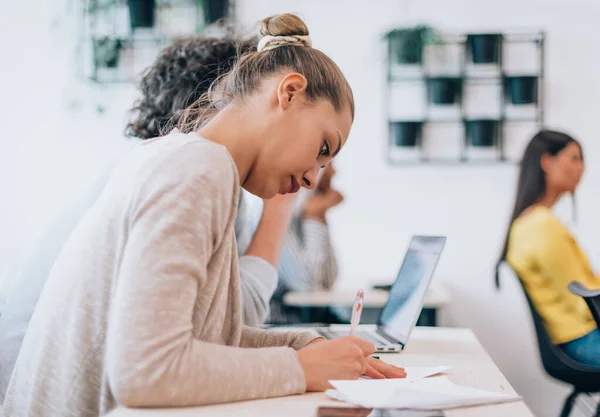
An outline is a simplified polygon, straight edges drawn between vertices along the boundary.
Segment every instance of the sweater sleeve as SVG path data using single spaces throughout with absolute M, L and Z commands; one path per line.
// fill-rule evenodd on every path
M 224 150 L 207 155 L 204 147 L 198 152 L 189 147 L 151 174 L 147 185 L 141 187 L 130 208 L 128 237 L 121 261 L 112 301 L 107 338 L 106 364 L 109 387 L 117 401 L 126 406 L 142 407 L 190 406 L 287 395 L 305 392 L 305 378 L 296 354 L 290 346 L 255 349 L 219 345 L 196 339 L 193 335 L 192 317 L 198 293 L 206 285 L 211 255 L 222 239 L 226 225 L 233 222 L 237 193 L 236 173 L 231 160 Z
M 305 257 L 310 276 L 314 277 L 312 282 L 311 289 L 323 289 L 327 290 L 331 288 L 335 282 L 338 272 L 336 257 L 334 252 L 329 233 L 329 229 L 327 225 L 319 221 L 308 219 L 303 219 L 302 223 L 305 246 Z
M 265 322 L 269 314 L 269 302 L 276 288 L 278 279 L 277 270 L 270 263 L 263 259 L 255 256 L 242 256 L 239 261 L 240 277 L 240 283 L 242 299 L 243 323 L 248 326 L 259 327 Z
M 298 218 L 292 220 L 286 239 L 280 267 L 280 279 L 285 288 L 292 291 L 299 291 L 303 292 L 330 289 L 336 281 L 338 270 L 335 254 L 331 244 L 327 225 L 315 220 Z
M 300 350 L 312 341 L 322 337 L 315 333 L 303 331 L 287 331 L 267 330 L 248 327 L 244 326 L 242 331 L 241 346 L 258 348 L 262 347 L 289 346 L 296 350 Z

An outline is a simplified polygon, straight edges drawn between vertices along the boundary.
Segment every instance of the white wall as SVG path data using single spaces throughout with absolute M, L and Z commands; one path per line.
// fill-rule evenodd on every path
M 600 149 L 596 111 L 600 106 L 600 82 L 596 81 L 600 70 L 600 29 L 597 24 L 600 18 L 600 2 L 590 0 L 562 1 L 507 0 L 503 1 L 440 0 L 399 1 L 293 0 L 244 0 L 240 4 L 239 17 L 250 24 L 270 14 L 288 11 L 297 12 L 308 22 L 314 46 L 326 52 L 341 66 L 353 88 L 357 104 L 356 117 L 350 140 L 337 161 L 338 175 L 336 183 L 346 196 L 345 202 L 330 219 L 341 262 L 342 287 L 355 288 L 373 277 L 390 277 L 395 274 L 410 233 L 447 234 L 448 242 L 436 276 L 453 291 L 454 303 L 443 312 L 442 321 L 446 324 L 473 328 L 485 347 L 516 389 L 539 417 L 556 415 L 567 390 L 544 376 L 536 354 L 530 320 L 520 290 L 510 275 L 505 274 L 501 293 L 493 288 L 493 269 L 505 232 L 516 180 L 516 167 L 512 166 L 442 166 L 391 167 L 385 164 L 386 122 L 382 97 L 384 90 L 384 55 L 379 41 L 383 32 L 391 26 L 424 21 L 448 30 L 465 31 L 507 31 L 514 28 L 544 29 L 547 33 L 546 122 L 551 126 L 566 129 L 582 141 L 586 153 L 588 170 L 581 186 L 578 201 L 578 220 L 586 228 L 580 233 L 582 245 L 598 260 L 600 249 L 598 212 L 600 208 Z
M 342 67 L 354 89 L 358 109 L 350 141 L 338 159 L 336 183 L 347 198 L 331 220 L 342 268 L 341 287 L 354 288 L 373 278 L 394 276 L 410 233 L 444 233 L 449 239 L 437 276 L 453 291 L 454 303 L 443 312 L 442 323 L 473 328 L 498 365 L 538 416 L 554 416 L 567 391 L 544 376 L 535 353 L 530 321 L 520 293 L 510 276 L 505 276 L 503 290 L 497 293 L 492 286 L 493 266 L 501 244 L 512 199 L 516 170 L 515 166 L 391 167 L 384 163 L 386 125 L 382 97 L 384 85 L 383 57 L 379 42 L 383 31 L 392 26 L 426 20 L 447 30 L 502 30 L 524 27 L 547 30 L 547 121 L 550 126 L 567 129 L 584 143 L 589 169 L 581 186 L 578 204 L 581 243 L 597 262 L 600 245 L 595 233 L 599 230 L 600 143 L 597 139 L 596 112 L 600 105 L 600 54 L 600 2 L 589 0 L 479 0 L 360 1 L 340 0 L 239 0 L 238 16 L 248 25 L 268 15 L 286 11 L 301 12 L 309 25 L 315 46 L 325 51 Z M 4 4 L 0 18 L 3 64 L 0 68 L 0 123 L 0 282 L 9 281 L 39 232 L 53 214 L 92 179 L 100 167 L 127 145 L 122 136 L 126 111 L 136 94 L 132 86 L 93 86 L 74 80 L 74 70 L 72 13 L 58 30 L 50 31 L 51 20 L 68 10 L 66 1 L 23 0 Z M 107 107 L 102 116 L 95 112 L 97 104 Z
M 17 272 L 23 259 L 43 227 L 55 213 L 77 195 L 119 151 L 130 145 L 123 137 L 127 110 L 136 96 L 133 86 L 105 86 L 84 82 L 75 76 L 79 57 L 75 53 L 76 21 L 78 1 L 62 0 L 47 2 L 40 0 L 24 0 L 3 5 L 0 15 L 2 62 L 0 69 L 0 145 L 0 285 L 6 285 Z M 98 107 L 105 108 L 104 114 L 97 113 Z

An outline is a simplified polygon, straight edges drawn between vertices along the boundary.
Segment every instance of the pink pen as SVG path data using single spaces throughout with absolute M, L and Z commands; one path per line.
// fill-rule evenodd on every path
M 353 306 L 351 318 L 350 336 L 355 336 L 357 326 L 359 324 L 363 308 L 364 296 L 364 291 L 361 289 L 359 289 L 356 296 Z

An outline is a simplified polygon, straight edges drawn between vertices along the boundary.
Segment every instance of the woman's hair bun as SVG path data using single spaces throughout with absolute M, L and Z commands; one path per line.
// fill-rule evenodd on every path
M 258 52 L 271 50 L 283 46 L 298 46 L 311 47 L 312 43 L 307 26 L 299 17 L 293 14 L 281 14 L 266 18 L 261 23 L 260 33 L 262 36 L 257 47 Z
M 260 30 L 260 34 L 263 36 L 306 36 L 310 34 L 307 26 L 301 18 L 291 13 L 284 13 L 286 14 L 273 15 L 262 20 Z

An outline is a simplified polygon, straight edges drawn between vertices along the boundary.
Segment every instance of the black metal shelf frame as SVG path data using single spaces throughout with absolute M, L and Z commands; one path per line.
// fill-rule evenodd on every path
M 467 45 L 467 39 L 470 34 L 460 34 L 454 33 L 442 35 L 442 47 L 449 45 L 457 45 L 461 48 L 460 65 L 456 74 L 430 72 L 424 63 L 418 66 L 411 65 L 411 72 L 408 67 L 406 73 L 393 73 L 393 54 L 391 42 L 388 41 L 386 65 L 387 72 L 384 101 L 387 112 L 388 134 L 388 145 L 386 149 L 386 160 L 393 165 L 412 165 L 421 163 L 452 164 L 463 164 L 467 163 L 477 165 L 493 163 L 515 163 L 519 161 L 507 157 L 504 149 L 506 125 L 521 123 L 533 123 L 538 129 L 544 125 L 544 86 L 545 82 L 544 65 L 544 54 L 545 32 L 501 33 L 497 63 L 492 66 L 485 64 L 486 71 L 479 70 L 478 64 L 469 63 L 469 49 Z M 499 107 L 500 113 L 496 120 L 497 124 L 493 146 L 496 155 L 493 159 L 479 160 L 471 160 L 468 156 L 469 142 L 466 125 L 470 119 L 465 110 L 464 96 L 465 88 L 474 84 L 499 84 L 501 89 Z M 424 141 L 423 132 L 426 126 L 453 123 L 463 126 L 463 138 L 458 158 L 431 158 L 424 154 Z M 508 89 L 507 84 L 510 77 L 535 76 L 537 84 L 537 97 L 533 109 L 535 114 L 531 116 L 512 116 L 507 114 Z M 421 83 L 425 85 L 425 95 L 424 106 L 421 110 L 422 118 L 392 117 L 391 110 L 393 86 L 407 83 Z M 431 80 L 442 77 L 458 79 L 460 87 L 454 106 L 458 107 L 457 117 L 437 118 L 431 115 L 431 109 L 437 106 L 431 104 Z M 509 43 L 532 43 L 537 46 L 538 68 L 537 73 L 506 73 L 503 49 Z M 392 122 L 422 122 L 421 132 L 414 145 L 419 158 L 409 157 L 405 160 L 391 157 L 393 150 L 403 149 L 395 144 L 392 126 Z M 517 104 L 512 107 L 518 108 Z

